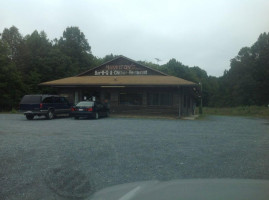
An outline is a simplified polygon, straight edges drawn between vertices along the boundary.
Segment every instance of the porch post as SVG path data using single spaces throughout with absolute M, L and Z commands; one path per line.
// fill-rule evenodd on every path
M 74 97 L 75 95 L 74 102 L 76 105 L 78 102 L 78 91 L 76 89 L 75 93 Z

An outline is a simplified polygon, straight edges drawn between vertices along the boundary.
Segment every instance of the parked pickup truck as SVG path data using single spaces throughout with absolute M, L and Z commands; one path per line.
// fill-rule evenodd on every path
M 28 120 L 32 120 L 35 116 L 44 116 L 48 119 L 53 119 L 56 115 L 63 114 L 67 114 L 69 115 L 71 111 L 71 106 L 72 106 L 65 97 L 63 97 L 56 95 L 25 95 L 22 99 L 20 103 L 20 112 L 23 112 L 26 117 Z

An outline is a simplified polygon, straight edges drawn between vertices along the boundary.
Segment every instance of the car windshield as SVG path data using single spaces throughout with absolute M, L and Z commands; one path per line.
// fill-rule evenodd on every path
M 90 107 L 94 105 L 94 102 L 90 102 L 84 101 L 86 102 L 80 102 L 75 106 L 86 107 Z
M 124 192 L 119 195 L 115 193 L 98 198 L 107 200 L 118 199 L 182 199 L 175 197 L 167 197 L 165 191 L 160 195 L 156 192 L 154 197 L 142 198 L 140 194 L 148 194 L 146 190 L 154 191 L 150 186 L 145 187 L 144 182 L 164 182 L 194 179 L 211 179 L 268 180 L 267 196 L 269 200 L 269 0 L 127 0 L 43 0 L 2 0 L 0 5 L 0 200 L 27 200 L 31 199 L 54 200 L 90 200 L 94 194 L 104 194 L 101 190 L 123 184 L 127 185 Z M 182 184 L 179 188 L 191 194 L 191 187 Z M 232 200 L 228 197 L 219 197 L 216 190 L 211 198 Z M 198 196 L 205 190 L 197 189 L 197 197 L 192 199 L 210 199 Z M 245 195 L 245 199 L 258 199 Z M 140 183 L 133 188 L 131 183 Z M 237 191 L 244 194 L 244 190 Z

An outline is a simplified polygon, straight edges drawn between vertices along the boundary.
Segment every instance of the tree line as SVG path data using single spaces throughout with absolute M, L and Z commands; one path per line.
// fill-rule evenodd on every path
M 38 83 L 76 75 L 82 72 L 99 65 L 116 57 L 116 55 L 111 54 L 101 58 L 94 56 L 91 51 L 91 47 L 82 31 L 77 27 L 67 27 L 59 39 L 49 40 L 44 30 L 40 32 L 36 31 L 23 37 L 16 26 L 4 29 L 0 36 L 0 111 L 6 110 L 10 110 L 17 107 L 22 96 L 26 94 L 54 93 L 55 92 L 52 88 L 40 87 Z M 231 60 L 230 69 L 224 72 L 222 77 L 207 76 L 207 72 L 197 66 L 191 67 L 185 65 L 173 58 L 163 65 L 154 64 L 150 62 L 138 61 L 143 64 L 161 71 L 168 74 L 198 83 L 202 83 L 203 87 L 203 101 L 205 106 L 215 106 L 219 107 L 226 106 L 253 105 L 267 105 L 269 101 L 269 33 L 263 33 L 251 47 L 245 47 L 241 49 L 236 57 Z
M 224 71 L 224 73 L 221 77 L 208 76 L 207 72 L 196 66 L 190 67 L 183 64 L 175 59 L 172 59 L 165 64 L 160 66 L 152 63 L 143 63 L 171 75 L 175 76 L 198 83 L 201 83 L 203 88 L 202 97 L 205 106 L 214 107 L 223 107 L 246 106 L 254 105 L 261 106 L 269 106 L 269 33 L 262 33 L 251 47 L 243 47 L 235 57 L 230 60 L 230 69 Z

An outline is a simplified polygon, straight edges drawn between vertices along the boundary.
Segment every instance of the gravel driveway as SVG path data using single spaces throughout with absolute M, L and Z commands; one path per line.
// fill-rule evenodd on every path
M 225 117 L 213 116 L 203 120 L 190 121 L 182 120 L 134 119 L 112 118 L 105 118 L 97 120 L 75 120 L 71 118 L 63 118 L 52 120 L 39 119 L 27 121 L 23 115 L 9 114 L 0 114 L 0 199 L 34 200 L 39 199 L 82 199 L 90 195 L 94 192 L 108 186 L 124 183 L 147 180 L 162 180 L 200 178 L 234 178 L 269 179 L 269 125 L 268 120 L 236 117 Z

